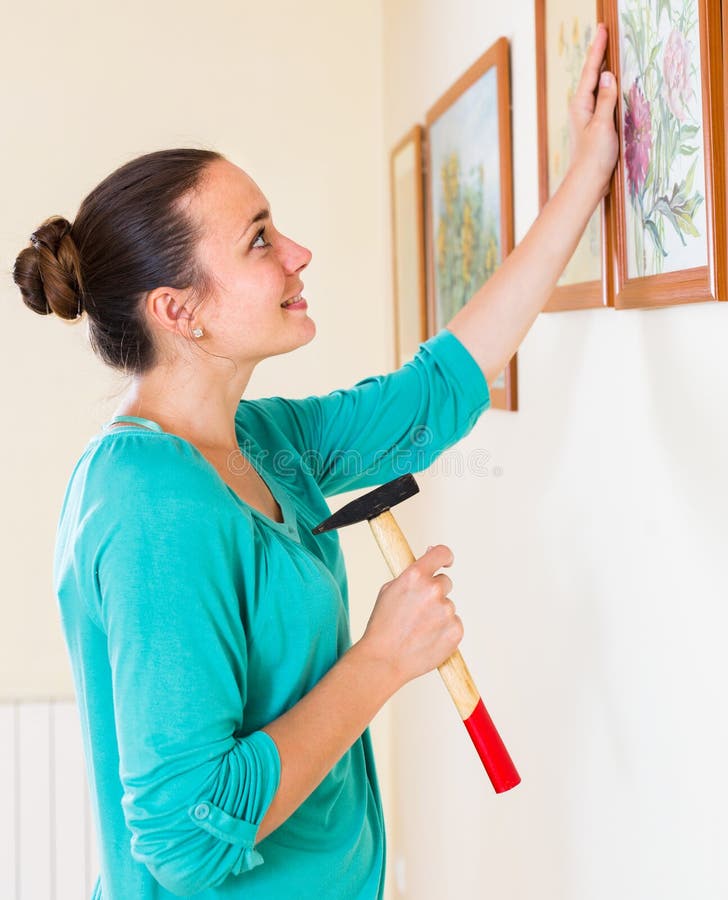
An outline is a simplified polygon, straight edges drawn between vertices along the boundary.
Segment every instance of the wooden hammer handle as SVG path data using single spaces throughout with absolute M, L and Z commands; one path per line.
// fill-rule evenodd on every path
M 488 713 L 462 656 L 458 650 L 437 668 L 440 673 L 481 759 L 496 792 L 500 793 L 515 787 L 521 779 Z M 393 576 L 396 577 L 416 559 L 404 535 L 390 511 L 369 520 L 370 527 Z

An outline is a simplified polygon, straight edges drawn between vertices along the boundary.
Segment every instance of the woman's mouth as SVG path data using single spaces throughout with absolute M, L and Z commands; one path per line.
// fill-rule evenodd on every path
M 307 309 L 307 304 L 305 298 L 300 294 L 288 299 L 281 304 L 281 308 L 288 309 Z

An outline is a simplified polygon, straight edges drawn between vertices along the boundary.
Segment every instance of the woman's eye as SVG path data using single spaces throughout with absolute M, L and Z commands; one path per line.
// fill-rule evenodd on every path
M 251 246 L 254 248 L 258 248 L 265 247 L 269 246 L 269 242 L 264 240 L 265 228 L 261 228 L 254 239 Z M 263 241 L 263 244 L 258 244 L 259 239 Z

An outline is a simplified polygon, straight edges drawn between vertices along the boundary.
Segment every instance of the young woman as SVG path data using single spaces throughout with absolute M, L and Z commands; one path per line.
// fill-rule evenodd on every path
M 543 306 L 608 184 L 617 157 L 614 78 L 598 80 L 607 38 L 602 25 L 589 54 L 572 108 L 573 158 L 569 174 L 520 245 L 460 312 L 401 369 L 320 398 L 240 400 L 257 362 L 311 342 L 316 330 L 301 292 L 310 252 L 276 230 L 266 198 L 247 174 L 216 153 L 196 150 L 166 150 L 133 160 L 109 176 L 84 200 L 73 223 L 54 216 L 39 227 L 16 261 L 14 277 L 29 308 L 71 319 L 87 315 L 91 344 L 102 360 L 133 378 L 115 416 L 90 441 L 70 477 L 58 528 L 54 576 L 79 705 L 102 870 L 93 895 L 108 900 L 148 900 L 173 896 L 371 900 L 383 895 L 385 856 L 383 818 L 368 726 L 380 707 L 406 682 L 439 666 L 458 646 L 464 630 L 449 598 L 451 551 L 435 545 L 380 591 L 363 637 L 351 646 L 344 565 L 335 531 L 313 538 L 311 528 L 329 514 L 325 496 L 387 481 L 407 468 L 422 468 L 471 429 L 489 399 L 487 383 L 503 369 Z M 430 439 L 424 454 L 415 434 L 424 426 Z

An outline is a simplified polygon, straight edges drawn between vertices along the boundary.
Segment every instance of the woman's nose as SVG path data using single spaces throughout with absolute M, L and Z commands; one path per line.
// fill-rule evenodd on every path
M 289 238 L 285 238 L 285 247 L 283 255 L 284 264 L 287 270 L 291 273 L 297 272 L 305 268 L 311 260 L 312 256 L 311 251 Z

